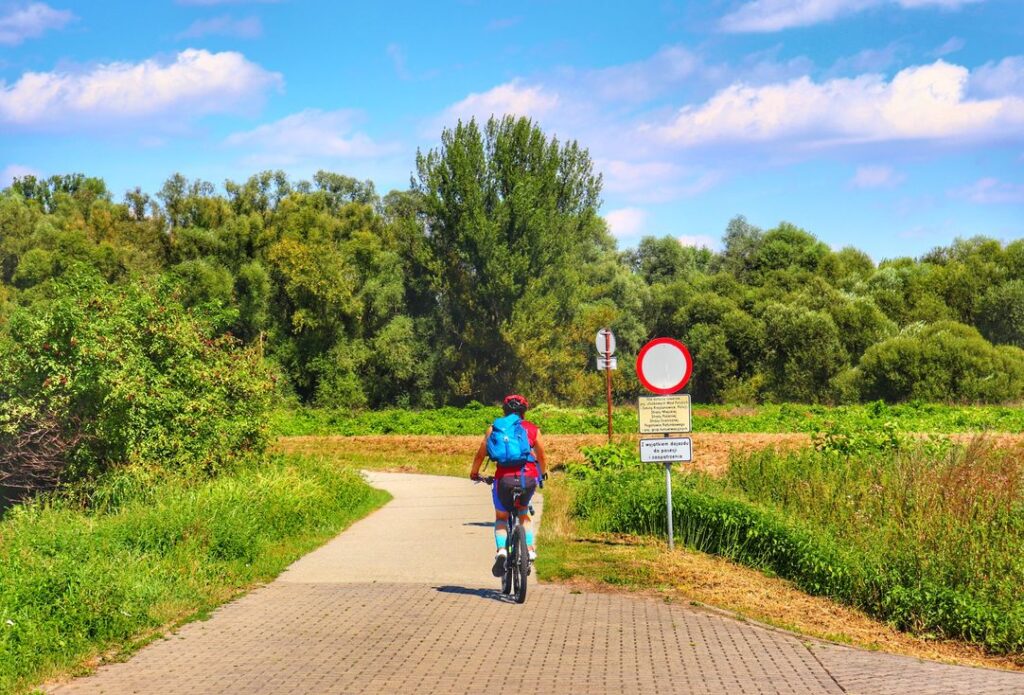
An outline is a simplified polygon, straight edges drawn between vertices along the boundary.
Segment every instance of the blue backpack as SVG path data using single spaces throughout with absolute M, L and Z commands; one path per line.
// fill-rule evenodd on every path
M 487 439 L 487 456 L 501 466 L 524 465 L 526 462 L 534 460 L 529 442 L 528 434 L 523 426 L 520 416 L 514 413 L 494 420 L 491 433 Z

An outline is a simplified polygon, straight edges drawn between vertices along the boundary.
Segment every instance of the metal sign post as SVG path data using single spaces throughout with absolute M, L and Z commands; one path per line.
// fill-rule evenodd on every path
M 638 405 L 639 434 L 662 434 L 662 439 L 640 439 L 640 462 L 662 462 L 665 468 L 668 548 L 674 550 L 674 537 L 671 468 L 673 463 L 692 461 L 692 445 L 690 437 L 671 437 L 675 433 L 689 433 L 691 429 L 690 396 L 686 394 L 679 396 L 670 395 L 684 387 L 692 373 L 692 359 L 686 346 L 672 338 L 657 338 L 645 345 L 638 355 L 636 369 L 639 380 L 651 392 L 660 395 L 653 397 L 640 397 Z
M 670 550 L 674 549 L 673 513 L 671 478 L 671 462 L 665 462 L 666 486 L 667 522 L 668 546 Z
M 690 437 L 673 437 L 667 436 L 663 438 L 640 439 L 640 457 L 642 463 L 663 462 L 665 467 L 666 485 L 666 502 L 668 526 L 668 544 L 670 549 L 674 549 L 673 512 L 671 477 L 671 468 L 673 463 L 682 462 L 688 462 L 692 460 L 692 441 Z M 641 406 L 645 401 L 660 400 L 666 396 L 657 399 L 641 398 Z M 686 420 L 688 432 L 689 416 L 688 403 Z

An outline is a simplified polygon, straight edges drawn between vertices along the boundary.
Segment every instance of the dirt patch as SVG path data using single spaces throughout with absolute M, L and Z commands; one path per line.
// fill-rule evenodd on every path
M 304 436 L 280 438 L 274 448 L 281 453 L 323 454 L 356 452 L 384 457 L 425 456 L 457 458 L 466 462 L 467 469 L 482 438 L 476 436 L 419 435 L 367 435 L 363 436 Z M 738 452 L 747 453 L 769 447 L 790 450 L 810 445 L 810 438 L 804 434 L 696 433 L 691 435 L 693 442 L 694 461 L 685 467 L 719 475 L 726 470 L 730 455 Z M 607 442 L 606 435 L 542 435 L 550 464 L 555 468 L 570 463 L 583 462 L 582 447 L 599 446 Z M 615 436 L 616 442 L 637 442 L 637 435 Z

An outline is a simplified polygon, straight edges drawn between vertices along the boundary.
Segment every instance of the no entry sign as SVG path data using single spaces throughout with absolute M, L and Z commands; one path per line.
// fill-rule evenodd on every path
M 638 354 L 636 366 L 637 375 L 643 386 L 653 393 L 665 395 L 674 393 L 684 387 L 690 378 L 692 370 L 692 359 L 686 346 L 673 338 L 657 338 L 647 343 Z

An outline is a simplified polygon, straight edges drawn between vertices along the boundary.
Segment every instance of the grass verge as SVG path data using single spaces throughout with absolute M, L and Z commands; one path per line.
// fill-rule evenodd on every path
M 680 475 L 673 478 L 674 520 L 677 536 L 688 546 L 787 578 L 810 594 L 830 597 L 920 636 L 963 640 L 1018 660 L 1024 658 L 1024 605 L 1019 590 L 1024 580 L 1024 568 L 1019 551 L 1023 541 L 1024 470 L 1015 451 L 974 444 L 964 447 L 933 443 L 890 443 L 881 448 L 861 444 L 854 453 L 846 450 L 850 440 L 830 440 L 824 449 L 803 449 L 783 456 L 769 450 L 734 460 L 724 480 L 700 475 Z M 658 470 L 640 464 L 632 448 L 607 447 L 590 451 L 591 465 L 572 467 L 574 495 L 571 512 L 588 530 L 658 535 L 665 526 L 664 483 Z
M 244 464 L 216 478 L 200 482 L 133 469 L 101 482 L 93 493 L 88 511 L 68 500 L 53 499 L 11 509 L 0 523 L 0 692 L 16 692 L 44 680 L 81 671 L 107 654 L 125 654 L 150 634 L 197 617 L 256 584 L 274 578 L 284 567 L 389 499 L 387 493 L 372 489 L 354 471 L 305 456 L 274 456 L 269 462 Z
M 1018 670 L 1024 670 L 1019 659 L 988 653 L 981 647 L 954 640 L 926 639 L 901 631 L 858 610 L 840 604 L 826 597 L 808 595 L 792 582 L 725 559 L 677 545 L 675 551 L 669 551 L 663 537 L 636 534 L 591 532 L 580 526 L 571 514 L 573 492 L 564 475 L 558 474 L 546 484 L 544 515 L 538 542 L 542 550 L 536 565 L 541 580 L 561 582 L 585 590 L 611 591 L 648 594 L 669 602 L 712 607 L 772 626 L 802 634 L 867 649 L 955 664 Z

